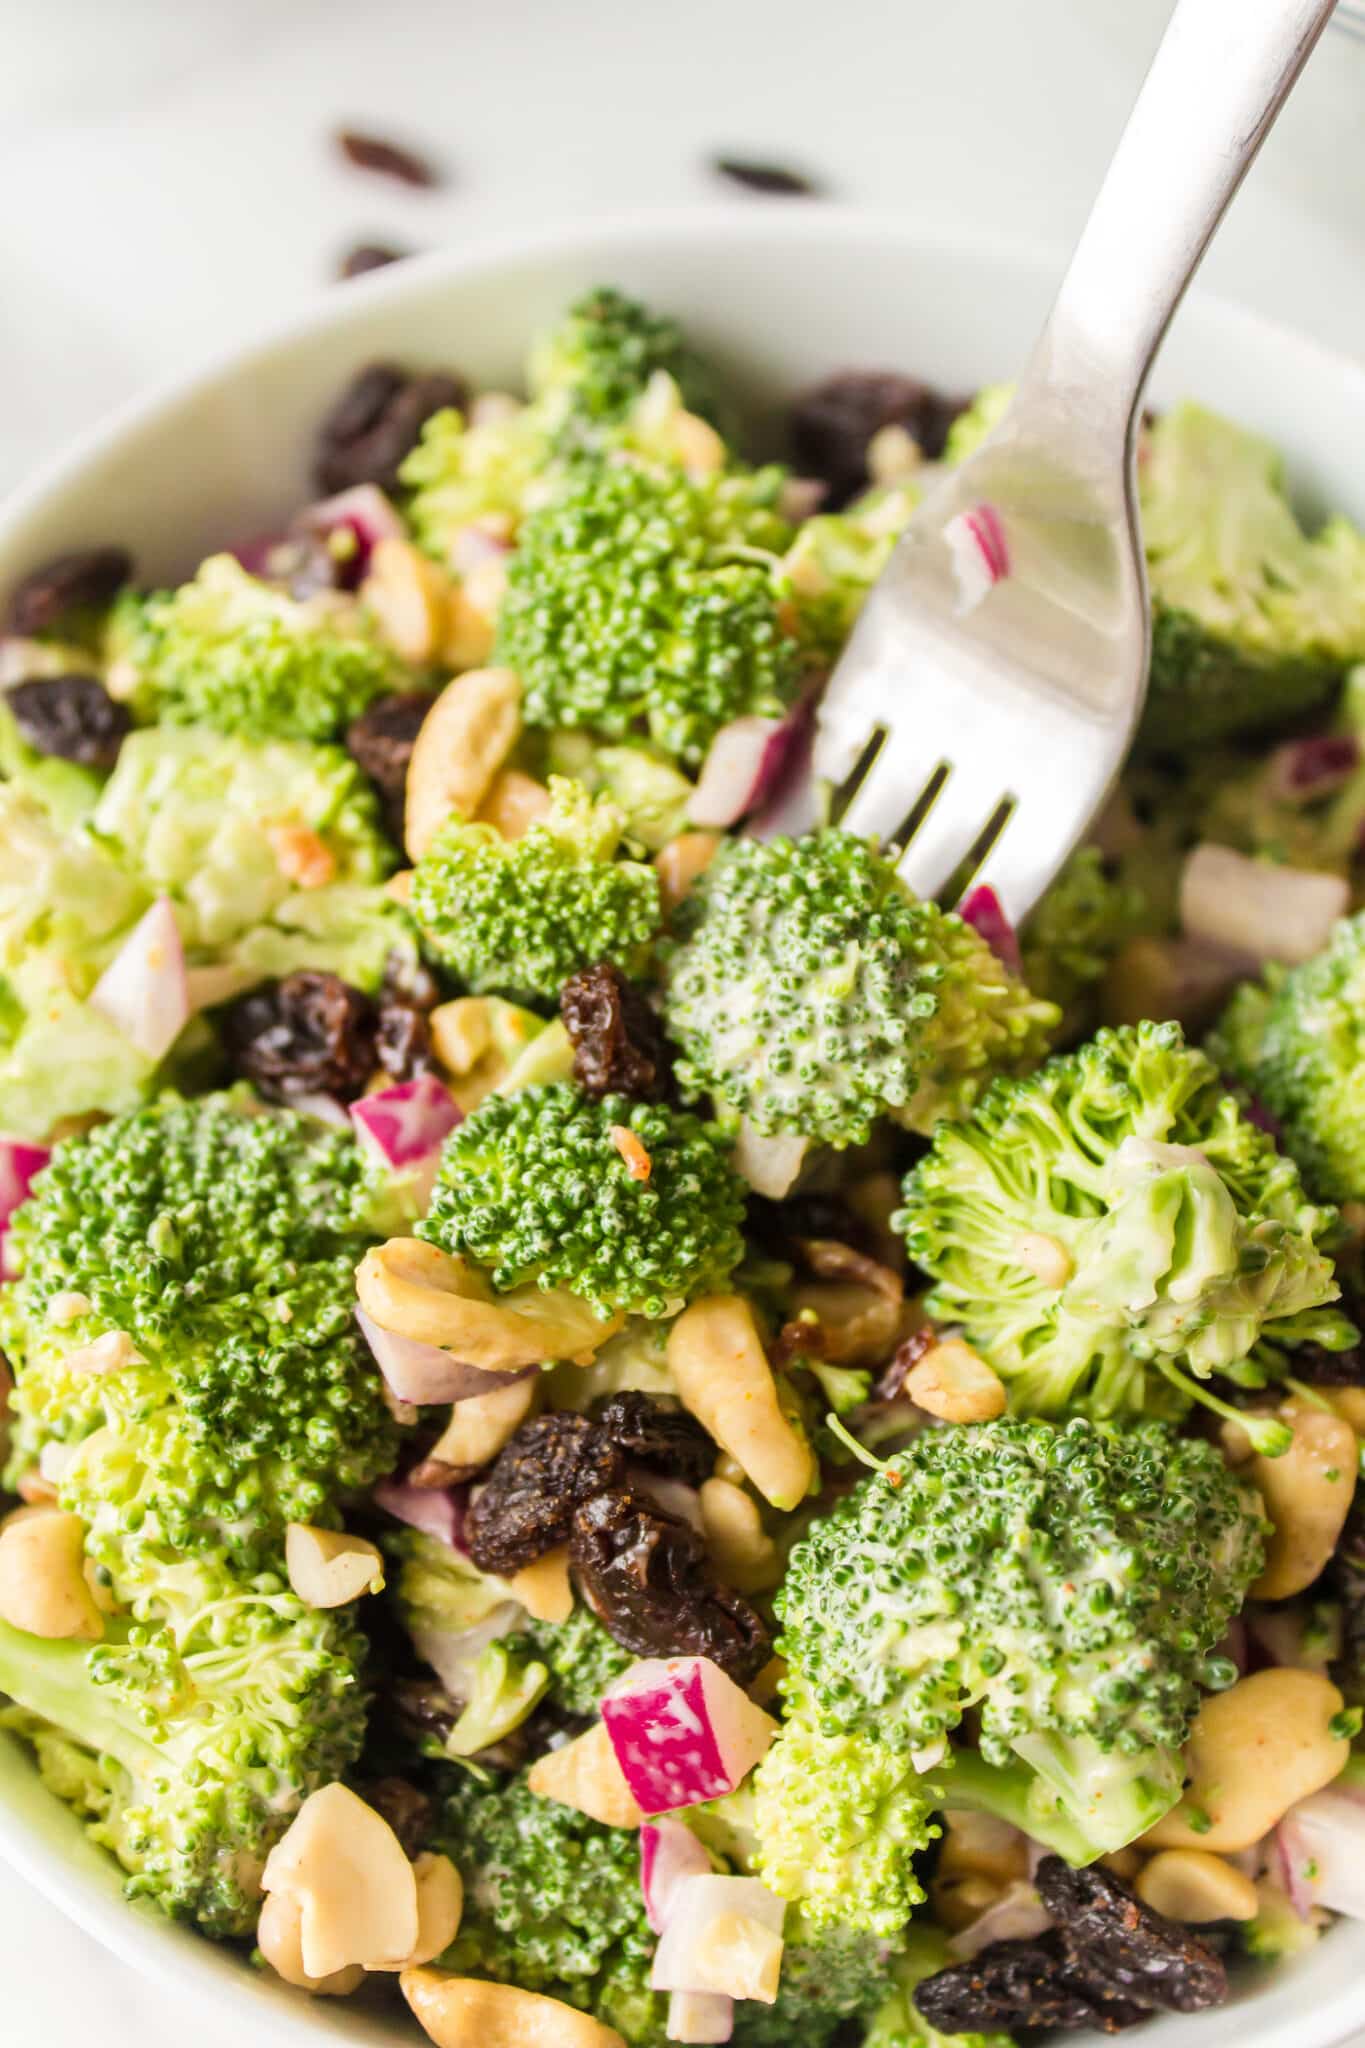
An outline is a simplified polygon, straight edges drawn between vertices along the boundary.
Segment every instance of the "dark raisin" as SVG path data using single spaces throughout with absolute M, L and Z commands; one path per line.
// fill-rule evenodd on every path
M 407 774 L 416 737 L 433 701 L 428 693 L 414 692 L 379 697 L 347 729 L 344 746 L 378 792 L 389 835 L 402 845 Z
M 851 1283 L 868 1289 L 895 1303 L 900 1303 L 904 1295 L 904 1284 L 900 1274 L 852 1245 L 832 1238 L 802 1236 L 795 1241 L 804 1266 L 818 1279 Z
M 923 2016 L 942 2034 L 959 2034 L 1051 2028 L 1070 2029 L 1097 2026 L 1104 2032 L 1117 2032 L 1150 2016 L 1147 2006 L 1108 1997 L 1073 1979 L 1057 1929 L 1036 1938 L 993 1942 L 969 1961 L 948 1967 L 921 1981 L 914 1990 L 914 2002 Z
M 111 698 L 98 678 L 89 674 L 71 673 L 22 681 L 4 696 L 23 740 L 36 751 L 88 766 L 109 769 L 115 764 L 123 740 L 132 725 L 127 707 Z
M 73 612 L 104 608 L 130 579 L 134 567 L 129 552 L 118 546 L 102 546 L 62 554 L 45 562 L 22 579 L 11 592 L 7 617 L 8 631 L 23 638 L 52 630 Z
M 668 1407 L 643 1392 L 629 1390 L 602 1397 L 591 1408 L 592 1420 L 636 1463 L 697 1488 L 713 1473 L 718 1449 L 709 1434 L 697 1420 L 682 1409 Z
M 713 1582 L 702 1536 L 690 1524 L 668 1514 L 636 1492 L 620 1489 L 599 1493 L 579 1507 L 573 1519 L 571 1557 L 585 1602 L 614 1639 L 638 1658 L 698 1655 L 710 1658 L 740 1684 L 750 1683 L 771 1657 L 771 1636 L 761 1617 L 739 1595 Z
M 371 1780 L 358 1786 L 359 1796 L 389 1824 L 408 1858 L 415 1859 L 426 1846 L 433 1818 L 432 1802 L 422 1791 L 405 1779 L 394 1775 Z
M 378 1065 L 395 1081 L 405 1081 L 433 1070 L 434 1062 L 430 1030 L 425 1013 L 413 1003 L 393 998 L 380 998 L 375 1049 Z
M 869 1256 L 875 1248 L 873 1237 L 865 1222 L 837 1197 L 828 1194 L 812 1193 L 775 1200 L 751 1195 L 748 1205 L 749 1233 L 775 1257 L 791 1260 L 798 1255 L 801 1240 L 811 1238 L 837 1240 Z
M 339 281 L 350 280 L 402 261 L 409 252 L 391 246 L 374 243 L 359 243 L 352 246 L 343 256 L 338 264 L 337 275 Z
M 303 1095 L 324 1094 L 348 1101 L 361 1093 L 375 1069 L 377 1016 L 374 1000 L 333 974 L 306 969 L 265 984 L 227 1006 L 220 1017 L 223 1040 L 235 1071 L 252 1082 L 264 1098 L 286 1103 Z
M 574 975 L 561 990 L 560 1011 L 574 1049 L 573 1076 L 585 1093 L 598 1099 L 612 1093 L 654 1103 L 665 1099 L 672 1089 L 672 1061 L 658 1018 L 643 994 L 611 962 L 603 961 Z
M 319 489 L 332 494 L 362 483 L 373 483 L 388 491 L 397 487 L 399 467 L 418 440 L 426 420 L 437 411 L 464 405 L 467 390 L 462 381 L 441 371 L 411 376 L 390 363 L 375 363 L 359 371 L 324 418 L 319 431 L 314 463 L 314 478 Z
M 913 1332 L 900 1344 L 876 1385 L 875 1394 L 878 1401 L 893 1401 L 900 1395 L 910 1372 L 939 1340 L 937 1332 L 931 1327 L 926 1326 Z
M 1331 1667 L 1331 1676 L 1350 1705 L 1365 1706 L 1365 1492 L 1356 1497 L 1347 1516 L 1327 1577 L 1341 1607 L 1342 1640 L 1340 1650 Z
M 899 425 L 909 433 L 928 460 L 936 460 L 942 453 L 950 424 L 970 401 L 948 397 L 919 380 L 896 372 L 850 371 L 835 374 L 796 396 L 788 418 L 795 463 L 800 472 L 820 479 L 828 486 L 827 509 L 844 503 L 868 485 L 867 455 L 870 441 L 884 426 Z
M 622 1482 L 625 1458 L 604 1431 L 584 1416 L 557 1411 L 540 1417 L 520 1427 L 497 1458 L 488 1480 L 473 1502 L 465 1535 L 473 1562 L 483 1571 L 500 1574 L 514 1573 L 568 1539 L 578 1504 Z
M 343 155 L 354 167 L 391 178 L 413 187 L 428 189 L 441 184 L 441 175 L 430 158 L 379 134 L 347 128 L 337 131 L 336 142 Z
M 712 159 L 712 167 L 720 176 L 749 190 L 772 196 L 813 196 L 818 188 L 810 177 L 789 167 L 770 162 L 726 156 L 717 156 Z
M 1293 1374 L 1295 1379 L 1317 1386 L 1330 1387 L 1359 1386 L 1365 1384 L 1365 1345 L 1356 1345 L 1341 1351 L 1330 1351 L 1312 1344 L 1297 1348 L 1293 1355 Z M 1365 1312 L 1365 1304 L 1355 1298 L 1349 1289 L 1341 1307 L 1359 1325 Z
M 1053 1854 L 1040 1860 L 1034 1879 L 1043 1903 L 1060 1926 L 1071 1967 L 1106 1996 L 1172 2011 L 1193 2012 L 1223 2003 L 1229 1994 L 1225 1966 L 1204 1939 L 1146 1906 L 1119 1878 L 1099 1864 L 1076 1870 Z

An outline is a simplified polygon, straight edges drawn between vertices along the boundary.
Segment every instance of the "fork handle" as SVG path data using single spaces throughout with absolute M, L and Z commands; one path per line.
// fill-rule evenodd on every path
M 1211 237 L 1333 11 L 1334 0 L 1178 0 L 1065 276 L 1025 381 L 1104 392 L 1114 414 L 1094 423 L 1127 436 L 1155 352 Z

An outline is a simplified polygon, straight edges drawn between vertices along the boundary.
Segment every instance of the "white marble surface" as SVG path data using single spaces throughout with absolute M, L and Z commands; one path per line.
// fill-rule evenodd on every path
M 336 251 L 363 235 L 426 246 L 516 224 L 702 198 L 716 191 L 703 160 L 714 147 L 805 164 L 843 198 L 1064 244 L 1075 230 L 1169 7 L 1161 0 L 696 0 L 670 7 L 650 0 L 289 0 L 0 0 L 0 488 L 8 486 L 112 403 L 275 319 L 325 283 Z M 1210 284 L 1348 350 L 1365 347 L 1365 42 L 1328 38 L 1255 170 L 1206 268 Z M 169 2048 L 191 2028 L 198 2048 L 219 2048 L 212 2014 L 172 2007 L 0 1871 L 1 2039 L 53 2048 Z M 449 162 L 452 182 L 438 194 L 411 193 L 344 168 L 326 146 L 339 119 L 411 136 Z

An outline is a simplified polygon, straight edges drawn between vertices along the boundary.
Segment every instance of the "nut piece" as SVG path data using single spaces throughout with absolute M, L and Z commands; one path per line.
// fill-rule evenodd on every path
M 257 1944 L 266 1962 L 285 1982 L 316 1995 L 348 1996 L 364 1981 L 366 1972 L 358 1965 L 351 1965 L 321 1978 L 310 1976 L 303 1965 L 301 1941 L 302 1906 L 298 1896 L 280 1891 L 267 1895 L 262 1904 L 256 1932 Z
M 643 1816 L 626 1781 L 604 1724 L 600 1722 L 570 1743 L 541 1757 L 530 1769 L 526 1784 L 532 1793 L 576 1809 L 605 1826 L 632 1829 L 640 1827 Z
M 414 1860 L 413 1869 L 417 1892 L 418 1936 L 414 1951 L 400 1963 L 371 1965 L 377 1970 L 395 1972 L 404 1968 L 425 1964 L 443 1953 L 458 1932 L 463 1910 L 463 1886 L 460 1873 L 447 1856 L 425 1851 Z
M 509 1380 L 506 1386 L 485 1394 L 473 1396 L 452 1406 L 450 1422 L 429 1451 L 429 1459 L 464 1472 L 478 1471 L 493 1461 L 531 1411 L 539 1391 L 535 1374 Z
M 1173 1849 L 1161 1851 L 1148 1862 L 1136 1880 L 1135 1889 L 1139 1898 L 1156 1912 L 1184 1924 L 1198 1925 L 1227 1920 L 1245 1921 L 1255 1918 L 1259 1909 L 1257 1889 L 1251 1878 L 1220 1856 L 1203 1850 Z
M 43 1638 L 99 1640 L 104 1634 L 103 1621 L 84 1574 L 84 1526 L 78 1516 L 52 1508 L 32 1515 L 10 1519 L 0 1536 L 0 1618 L 22 1632 Z
M 627 2048 L 621 2034 L 560 2001 L 504 1984 L 447 1976 L 426 1968 L 403 1972 L 399 1983 L 412 2011 L 437 2048 Z
M 808 1492 L 816 1472 L 814 1455 L 782 1411 L 775 1382 L 748 1302 L 738 1295 L 714 1295 L 697 1300 L 674 1324 L 667 1343 L 667 1358 L 680 1399 L 723 1449 L 731 1453 L 762 1496 L 777 1508 L 792 1511 Z
M 937 1871 L 943 1878 L 980 1877 L 1000 1887 L 1028 1876 L 1028 1842 L 1019 1829 L 991 1815 L 951 1808 L 943 1814 L 944 1830 Z
M 480 821 L 492 825 L 506 840 L 517 840 L 551 808 L 551 798 L 546 786 L 518 770 L 504 770 L 495 777 L 480 813 Z
M 722 843 L 724 835 L 712 831 L 694 830 L 683 833 L 671 841 L 656 855 L 655 864 L 659 879 L 662 905 L 665 913 L 676 907 L 687 895 L 695 882 L 709 865 Z
M 705 1927 L 695 1949 L 699 1987 L 772 2005 L 776 2000 L 784 1949 L 783 1935 L 752 1916 L 736 1913 L 719 1915 Z
M 1349 1756 L 1349 1741 L 1332 1733 L 1330 1723 L 1343 1711 L 1343 1695 L 1323 1676 L 1298 1669 L 1274 1668 L 1253 1673 L 1222 1693 L 1207 1697 L 1195 1720 L 1186 1751 L 1187 1790 L 1182 1800 L 1143 1837 L 1143 1846 L 1227 1852 L 1251 1848 L 1276 1825 L 1290 1807 L 1324 1787 L 1341 1772 Z
M 372 552 L 368 571 L 360 587 L 360 598 L 374 615 L 382 638 L 403 660 L 418 666 L 431 662 L 443 642 L 452 587 L 439 568 L 408 541 L 394 536 L 378 540 Z
M 476 817 L 491 783 L 521 733 L 521 684 L 514 670 L 489 668 L 470 670 L 454 678 L 435 700 L 418 733 L 408 769 L 405 816 L 405 846 L 410 858 L 416 862 L 453 811 L 470 820 Z
M 905 1391 L 917 1405 L 946 1422 L 963 1424 L 984 1422 L 1003 1414 L 1007 1405 L 1006 1387 L 992 1369 L 961 1339 L 949 1338 L 936 1343 L 912 1369 L 905 1380 Z
M 1317 1579 L 1334 1551 L 1356 1490 L 1357 1448 L 1355 1433 L 1345 1419 L 1296 1398 L 1283 1403 L 1278 1414 L 1293 1427 L 1293 1442 L 1280 1458 L 1256 1457 L 1247 1474 L 1261 1491 L 1272 1527 L 1264 1572 L 1251 1588 L 1250 1598 L 1279 1601 L 1305 1589 Z
M 509 1590 L 535 1621 L 560 1626 L 570 1619 L 575 1603 L 569 1568 L 569 1546 L 563 1543 L 516 1572 L 508 1581 Z
M 450 593 L 441 652 L 444 659 L 454 671 L 472 669 L 488 660 L 496 635 L 497 614 L 507 587 L 507 565 L 503 554 L 489 556 L 469 567 Z
M 413 1868 L 388 1822 L 346 1787 L 332 1782 L 308 1796 L 281 1841 L 269 1853 L 261 1881 L 263 1891 L 286 1893 L 300 1902 L 300 1964 L 310 1978 L 323 1979 L 354 1964 L 368 1968 L 401 1967 L 417 1948 L 419 1933 L 417 1886 Z
M 764 1529 L 758 1505 L 742 1488 L 719 1476 L 706 1480 L 699 1490 L 699 1503 L 707 1549 L 719 1581 L 746 1595 L 773 1587 L 782 1575 L 781 1559 L 773 1541 Z
M 308 1606 L 315 1609 L 335 1608 L 367 1594 L 380 1592 L 384 1583 L 383 1559 L 376 1545 L 344 1531 L 329 1530 L 302 1523 L 290 1523 L 286 1529 L 285 1554 L 288 1579 L 293 1592 Z
M 363 1309 L 385 1330 L 445 1349 L 465 1364 L 490 1372 L 512 1372 L 553 1360 L 590 1355 L 623 1325 L 623 1315 L 601 1320 L 588 1304 L 562 1290 L 542 1291 L 533 1284 L 497 1296 L 471 1263 L 416 1238 L 395 1238 L 367 1252 L 357 1270 L 357 1293 Z
M 438 1059 L 449 1074 L 458 1078 L 471 1072 L 488 1050 L 492 1034 L 488 1000 L 481 997 L 461 997 L 438 1006 L 429 1013 L 428 1023 L 434 1050 Z

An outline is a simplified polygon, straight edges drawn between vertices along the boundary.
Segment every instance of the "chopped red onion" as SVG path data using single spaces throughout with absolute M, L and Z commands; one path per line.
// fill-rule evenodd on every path
M 441 1542 L 454 1551 L 465 1553 L 464 1528 L 467 1488 L 435 1489 L 414 1487 L 401 1480 L 390 1478 L 379 1482 L 372 1488 L 371 1498 L 376 1505 L 399 1521 Z
M 1352 735 L 1316 735 L 1288 742 L 1272 752 L 1267 766 L 1268 785 L 1272 794 L 1285 800 L 1309 803 L 1334 793 L 1346 783 L 1360 764 L 1360 745 Z
M 90 1006 L 104 1016 L 150 1061 L 159 1062 L 171 1048 L 189 1018 L 190 1008 L 184 953 L 174 909 L 168 897 L 161 896 L 144 914 L 97 982 L 89 998 Z
M 0 1278 L 14 1278 L 8 1250 L 9 1226 L 14 1213 L 28 1198 L 34 1178 L 47 1164 L 51 1156 L 50 1148 L 17 1138 L 0 1137 Z M 0 1415 L 5 1406 L 0 1398 Z
M 622 1771 L 642 1813 L 650 1816 L 720 1797 L 736 1789 L 769 1748 L 777 1726 L 714 1662 L 702 1656 L 638 1662 L 609 1689 L 602 1702 L 602 1718 Z M 681 1983 L 661 1988 L 694 1989 L 725 1988 Z
M 486 1372 L 456 1359 L 444 1349 L 383 1329 L 358 1305 L 355 1316 L 386 1383 L 399 1400 L 421 1406 L 454 1403 L 505 1388 L 514 1375 Z
M 983 501 L 956 515 L 943 529 L 957 586 L 959 612 L 968 612 L 979 604 L 991 588 L 1010 574 L 1010 557 L 1003 524 L 995 507 Z
M 1350 888 L 1346 880 L 1335 875 L 1276 866 L 1253 860 L 1219 844 L 1201 843 L 1186 858 L 1180 881 L 1180 912 L 1186 934 L 1261 961 L 1299 964 L 1314 956 L 1326 944 L 1334 924 L 1349 908 Z
M 642 1823 L 640 1831 L 641 1881 L 648 1923 L 655 1935 L 663 1932 L 678 1884 L 684 1877 L 709 1873 L 713 1866 L 698 1838 L 686 1824 L 674 1818 L 663 1817 Z
M 372 482 L 355 486 L 305 508 L 296 523 L 297 530 L 325 537 L 341 529 L 349 529 L 356 539 L 359 570 L 363 571 L 375 546 L 382 539 L 404 539 L 405 531 L 402 519 L 384 492 Z
M 698 782 L 687 804 L 687 820 L 692 826 L 725 830 L 759 808 L 779 778 L 792 742 L 792 719 L 777 719 L 751 715 L 731 721 L 716 734 L 705 758 Z
M 1022 963 L 1018 936 L 994 888 L 987 884 L 980 884 L 970 890 L 958 906 L 961 917 L 974 928 L 1009 972 L 1017 976 L 1022 974 Z
M 462 1114 L 445 1086 L 429 1072 L 366 1095 L 351 1104 L 349 1113 L 360 1146 L 384 1169 L 411 1177 L 421 1197 L 428 1196 L 439 1165 L 441 1147 L 446 1137 L 462 1120 Z

